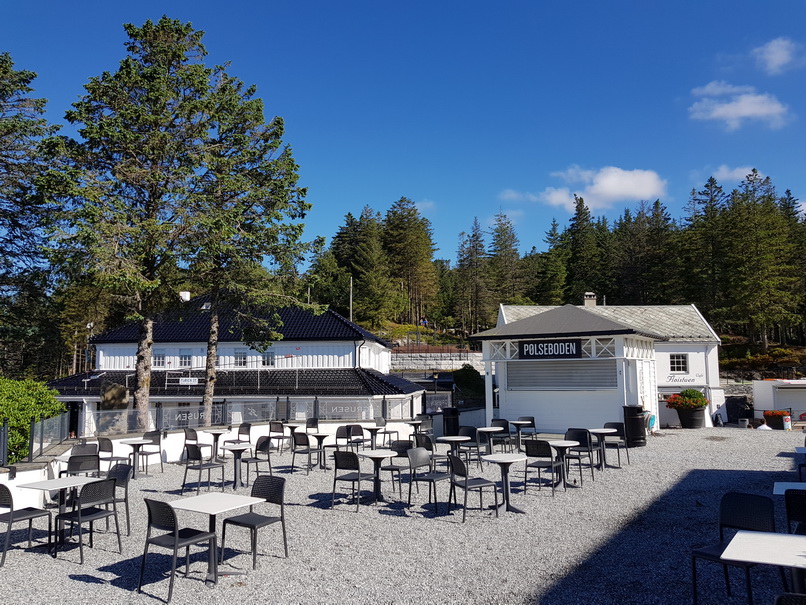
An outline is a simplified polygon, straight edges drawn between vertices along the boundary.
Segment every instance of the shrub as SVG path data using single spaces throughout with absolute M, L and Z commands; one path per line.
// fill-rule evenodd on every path
M 679 393 L 671 396 L 667 399 L 666 407 L 672 409 L 694 409 L 704 407 L 708 405 L 709 401 L 702 392 L 695 389 L 685 389 Z
M 9 462 L 13 463 L 24 458 L 28 455 L 30 424 L 32 418 L 39 419 L 42 414 L 47 419 L 57 415 L 66 410 L 64 404 L 56 399 L 57 391 L 47 387 L 42 383 L 31 380 L 14 380 L 0 377 L 0 420 L 8 418 L 9 424 Z

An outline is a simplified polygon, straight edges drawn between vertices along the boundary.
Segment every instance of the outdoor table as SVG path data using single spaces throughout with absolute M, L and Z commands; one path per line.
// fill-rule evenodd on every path
M 595 428 L 587 430 L 593 435 L 596 436 L 599 450 L 599 463 L 596 467 L 603 471 L 606 469 L 606 436 L 609 435 L 617 434 L 617 429 L 613 428 Z
M 358 456 L 371 459 L 374 465 L 374 489 L 375 501 L 383 501 L 384 499 L 381 492 L 380 468 L 383 460 L 387 458 L 391 458 L 397 455 L 396 451 L 389 449 L 377 449 L 373 450 L 365 450 L 358 452 Z
M 806 482 L 774 482 L 773 493 L 775 495 L 784 495 L 785 491 L 792 489 L 799 489 L 801 490 L 806 489 Z
M 58 503 L 60 515 L 66 511 L 66 490 L 82 486 L 100 480 L 98 477 L 91 477 L 80 475 L 70 475 L 64 477 L 40 481 L 18 485 L 19 488 L 35 489 L 43 491 L 54 491 L 58 490 L 59 494 Z M 60 520 L 57 535 L 58 544 L 64 544 L 64 523 Z
M 477 433 L 494 433 L 501 432 L 505 429 L 499 426 L 493 427 L 487 426 L 477 428 Z M 491 435 L 487 435 L 487 455 L 493 455 Z
M 203 494 L 184 498 L 168 502 L 170 506 L 176 510 L 185 510 L 209 515 L 208 531 L 216 534 L 216 515 L 240 508 L 254 505 L 265 501 L 264 499 L 249 496 L 219 492 L 210 492 Z M 208 574 L 206 580 L 217 584 L 218 575 L 243 575 L 246 572 L 236 571 L 222 571 L 218 568 L 218 574 L 214 573 L 214 559 L 208 557 Z M 211 553 L 211 557 L 218 557 L 218 553 Z
M 216 460 L 218 457 L 218 446 L 219 440 L 221 435 L 229 433 L 229 429 L 225 429 L 206 429 L 202 432 L 212 435 L 213 441 L 213 445 L 212 460 Z
M 327 433 L 316 432 L 309 435 L 312 436 L 317 440 L 317 449 L 322 450 L 318 456 L 320 469 L 329 470 L 325 462 L 325 458 L 324 441 L 331 435 Z
M 293 443 L 294 435 L 297 429 L 304 427 L 305 425 L 304 423 L 296 422 L 283 422 L 283 426 L 288 428 L 292 443 Z
M 509 424 L 515 427 L 516 431 L 516 447 L 518 452 L 522 451 L 521 450 L 522 442 L 522 431 L 523 427 L 527 426 L 532 424 L 531 421 L 519 420 L 515 420 L 513 421 L 509 421 Z
M 423 422 L 420 420 L 411 420 L 413 421 L 408 421 L 405 423 L 413 428 L 414 433 L 419 433 L 420 431 L 420 426 Z
M 549 445 L 557 450 L 557 459 L 562 462 L 561 469 L 561 479 L 564 488 L 567 488 L 566 464 L 565 459 L 568 448 L 579 446 L 579 442 L 574 440 L 548 440 Z M 560 479 L 555 483 L 555 487 L 560 484 Z
M 801 592 L 805 589 L 803 585 L 804 571 L 806 567 L 806 536 L 795 534 L 788 534 L 773 532 L 747 531 L 740 530 L 733 537 L 721 556 L 722 560 L 771 565 L 792 568 L 792 574 L 795 592 Z
M 119 442 L 128 445 L 132 447 L 133 451 L 132 457 L 133 461 L 133 472 L 132 479 L 138 479 L 139 457 L 139 453 L 142 446 L 154 443 L 151 439 L 137 438 L 130 439 L 124 439 Z
M 501 469 L 502 479 L 502 489 L 504 502 L 499 507 L 499 514 L 502 509 L 511 512 L 524 514 L 524 511 L 511 505 L 510 500 L 510 492 L 509 469 L 513 463 L 526 461 L 528 456 L 518 453 L 501 453 L 482 456 L 482 459 L 488 462 L 495 463 L 499 465 Z
M 243 486 L 241 475 L 241 459 L 243 452 L 251 448 L 251 444 L 247 443 L 230 443 L 222 446 L 222 449 L 228 450 L 233 453 L 234 479 L 233 490 Z
M 436 442 L 449 443 L 451 450 L 451 454 L 458 457 L 459 455 L 459 443 L 470 441 L 471 437 L 464 435 L 454 435 L 452 436 L 443 436 L 437 437 Z
M 380 426 L 371 426 L 367 427 L 361 427 L 370 434 L 371 449 L 376 449 L 377 435 L 380 430 L 384 428 Z

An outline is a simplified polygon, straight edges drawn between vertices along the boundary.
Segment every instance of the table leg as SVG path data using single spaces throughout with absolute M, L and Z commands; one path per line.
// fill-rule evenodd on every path
M 132 454 L 133 462 L 133 474 L 132 479 L 138 479 L 139 459 L 139 452 L 140 446 L 137 444 L 132 445 L 133 451 L 133 456 Z
M 217 550 L 210 550 L 208 553 L 208 570 L 205 582 L 209 581 L 217 585 L 218 575 L 217 563 L 219 556 Z M 216 534 L 216 515 L 214 514 L 209 515 L 208 530 L 211 533 Z
M 241 457 L 244 450 L 233 450 L 234 477 L 234 483 L 233 488 L 234 490 L 243 485 L 241 481 Z
M 520 425 L 516 425 L 516 440 L 517 452 L 521 452 L 522 442 L 522 428 Z
M 510 464 L 501 464 L 502 482 L 502 487 L 504 502 L 500 507 L 507 511 L 517 513 L 524 514 L 524 511 L 511 505 L 510 498 L 510 487 L 509 472 Z
M 374 465 L 374 482 L 375 502 L 383 501 L 383 497 L 381 493 L 381 487 L 380 472 L 381 464 L 383 460 L 380 458 L 373 459 Z
M 211 461 L 217 461 L 218 459 L 218 446 L 220 434 L 213 434 L 213 452 L 212 456 Z
M 599 465 L 600 470 L 604 471 L 606 468 L 606 435 L 597 435 L 599 448 L 600 452 L 599 457 L 600 464 Z

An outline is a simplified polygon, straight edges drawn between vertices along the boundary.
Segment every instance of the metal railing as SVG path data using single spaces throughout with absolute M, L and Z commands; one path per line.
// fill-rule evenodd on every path
M 47 419 L 40 415 L 39 421 L 32 417 L 30 426 L 28 456 L 28 462 L 32 462 L 34 458 L 41 456 L 48 447 L 61 443 L 69 438 L 69 411 Z M 4 443 L 0 443 L 0 449 L 5 446 L 5 456 L 3 464 L 8 464 L 8 433 L 6 422 Z

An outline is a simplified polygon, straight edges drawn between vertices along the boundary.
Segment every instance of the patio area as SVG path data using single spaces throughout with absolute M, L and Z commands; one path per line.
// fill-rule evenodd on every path
M 690 551 L 717 540 L 717 514 L 720 497 L 727 491 L 746 491 L 776 498 L 777 531 L 786 531 L 783 498 L 771 495 L 774 482 L 796 480 L 794 447 L 805 444 L 802 432 L 758 431 L 726 427 L 695 430 L 668 430 L 647 439 L 647 447 L 630 449 L 632 464 L 597 472 L 593 482 L 588 471 L 581 486 L 575 468 L 568 477 L 577 483 L 552 497 L 551 490 L 530 484 L 528 494 L 522 494 L 523 462 L 511 467 L 512 502 L 526 514 L 502 513 L 498 519 L 488 510 L 478 511 L 478 494 L 470 494 L 467 522 L 462 524 L 461 508 L 443 514 L 449 484 L 438 484 L 439 512 L 428 504 L 425 484 L 407 508 L 407 473 L 403 472 L 403 501 L 383 473 L 384 503 L 361 505 L 358 513 L 350 502 L 347 485 L 338 484 L 335 510 L 329 508 L 334 470 L 313 469 L 307 477 L 298 457 L 296 472 L 290 474 L 291 452 L 271 455 L 275 475 L 286 478 L 286 511 L 289 557 L 284 559 L 279 525 L 259 531 L 257 570 L 252 571 L 247 531 L 228 529 L 225 569 L 239 568 L 247 574 L 220 578 L 218 585 L 205 584 L 206 549 L 193 549 L 190 578 L 177 574 L 172 603 L 251 603 L 263 598 L 275 603 L 532 603 L 546 605 L 577 603 L 628 604 L 675 604 L 691 602 Z M 58 602 L 83 603 L 163 603 L 168 591 L 169 551 L 151 550 L 143 594 L 136 593 L 147 522 L 144 497 L 168 501 L 179 499 L 184 465 L 166 464 L 164 473 L 152 462 L 149 474 L 129 483 L 133 534 L 127 538 L 123 521 L 123 555 L 118 554 L 115 536 L 96 530 L 94 549 L 85 549 L 85 565 L 78 565 L 78 547 L 70 547 L 53 560 L 40 548 L 25 549 L 25 524 L 15 526 L 12 546 L 0 574 L 0 591 L 4 603 Z M 746 602 L 741 573 L 733 571 L 733 598 L 725 595 L 720 566 L 702 564 L 699 581 L 701 604 Z M 776 569 L 760 566 L 751 571 L 756 603 L 770 603 L 782 590 Z M 178 510 L 180 525 L 206 529 L 207 516 Z M 482 472 L 472 463 L 469 471 L 501 483 L 499 466 L 486 463 Z M 232 492 L 233 460 L 228 454 L 225 470 L 227 492 Z M 34 539 L 45 537 L 42 521 L 35 523 Z M 362 459 L 362 471 L 371 472 L 372 462 Z M 369 481 L 361 486 L 368 497 L 372 488 Z M 607 462 L 616 463 L 615 451 L 610 450 Z M 493 502 L 488 491 L 484 505 Z M 249 487 L 236 490 L 247 496 Z

